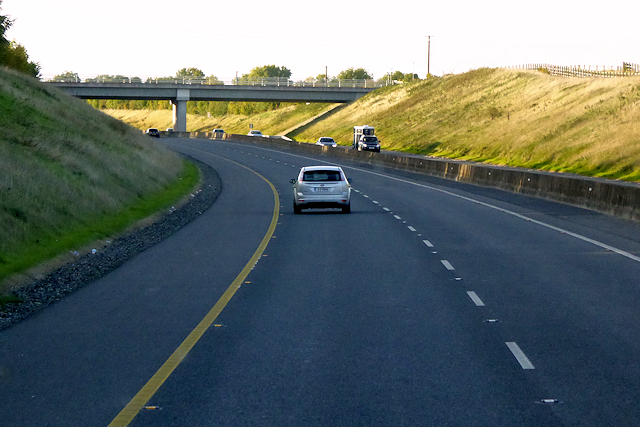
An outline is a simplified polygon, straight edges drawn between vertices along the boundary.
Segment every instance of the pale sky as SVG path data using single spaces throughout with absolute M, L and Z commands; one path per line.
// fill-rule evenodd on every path
M 172 76 L 181 68 L 196 67 L 223 80 L 247 73 L 256 66 L 269 65 L 284 66 L 291 70 L 293 79 L 298 80 L 328 72 L 331 77 L 348 68 L 364 68 L 377 79 L 390 71 L 415 72 L 422 78 L 427 72 L 427 36 L 431 36 L 430 70 L 432 74 L 461 73 L 475 68 L 509 66 L 527 63 L 550 63 L 556 65 L 619 66 L 624 62 L 640 63 L 639 1 L 591 2 L 572 0 L 538 0 L 527 2 L 515 0 L 408 0 L 397 2 L 367 2 L 347 0 L 324 0 L 312 2 L 292 2 L 249 0 L 208 1 L 202 0 L 111 0 L 104 2 L 89 0 L 2 0 L 0 13 L 16 20 L 5 36 L 25 46 L 32 61 L 39 62 L 44 77 L 71 71 L 82 75 L 117 74 L 129 76 Z

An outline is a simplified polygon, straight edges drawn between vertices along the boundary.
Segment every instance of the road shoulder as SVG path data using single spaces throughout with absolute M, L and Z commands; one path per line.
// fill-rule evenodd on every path
M 174 210 L 167 211 L 151 224 L 116 238 L 94 253 L 90 252 L 59 268 L 43 277 L 13 292 L 24 302 L 9 304 L 0 309 L 0 330 L 7 328 L 69 294 L 87 285 L 115 269 L 134 256 L 165 239 L 199 216 L 213 204 L 220 193 L 222 186 L 220 178 L 215 170 L 209 166 L 194 159 L 190 159 L 199 167 L 202 177 L 201 188 L 197 193 L 193 193 L 188 201 Z

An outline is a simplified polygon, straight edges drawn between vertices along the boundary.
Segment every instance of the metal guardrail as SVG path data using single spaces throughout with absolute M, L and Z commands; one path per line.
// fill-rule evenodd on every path
M 40 78 L 46 82 L 89 83 L 108 83 L 131 84 L 160 84 L 165 83 L 174 84 L 197 85 L 231 85 L 254 86 L 300 87 L 332 87 L 336 88 L 345 87 L 374 88 L 386 86 L 393 83 L 384 82 L 380 83 L 373 80 L 347 79 L 331 79 L 327 81 L 314 79 L 300 80 L 297 81 L 286 78 L 255 78 L 251 79 L 243 78 L 235 78 L 228 80 L 224 80 L 208 77 L 179 77 L 173 78 L 148 76 L 143 78 L 138 77 L 116 76 L 82 76 L 78 75 L 71 77 L 60 77 L 45 75 Z

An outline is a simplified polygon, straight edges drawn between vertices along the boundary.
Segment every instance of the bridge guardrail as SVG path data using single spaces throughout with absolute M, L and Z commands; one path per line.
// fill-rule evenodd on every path
M 108 83 L 131 84 L 160 84 L 164 83 L 192 85 L 223 85 L 246 86 L 268 86 L 291 87 L 351 87 L 374 88 L 381 87 L 393 84 L 395 82 L 378 82 L 368 79 L 331 79 L 327 81 L 315 79 L 301 80 L 293 80 L 286 78 L 236 78 L 228 80 L 222 80 L 212 77 L 178 77 L 174 78 L 162 77 L 146 77 L 142 78 L 138 77 L 118 76 L 82 76 L 78 75 L 61 77 L 44 75 L 41 80 L 48 82 L 81 83 Z

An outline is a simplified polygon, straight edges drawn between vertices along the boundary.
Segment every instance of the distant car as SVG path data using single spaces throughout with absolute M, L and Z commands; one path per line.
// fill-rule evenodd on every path
M 320 137 L 316 143 L 316 145 L 323 146 L 337 147 L 337 144 L 333 138 L 329 137 Z
M 145 132 L 146 135 L 159 138 L 160 137 L 160 133 L 158 129 L 154 128 L 148 128 Z
M 222 129 L 216 128 L 218 129 L 213 129 L 212 132 L 213 135 L 217 135 L 220 134 L 220 135 L 225 133 L 223 129 Z
M 376 136 L 362 136 L 358 142 L 357 147 L 357 151 L 371 151 L 380 152 L 380 142 Z
M 293 209 L 295 214 L 300 214 L 303 208 L 340 208 L 344 214 L 350 213 L 351 180 L 347 179 L 342 169 L 337 166 L 308 166 L 301 168 L 297 178 L 289 180 L 293 185 Z
M 167 127 L 166 132 L 172 132 L 175 130 L 172 128 L 168 128 Z
M 263 136 L 261 132 L 262 131 L 256 130 L 250 130 L 248 134 L 246 135 L 251 136 Z

